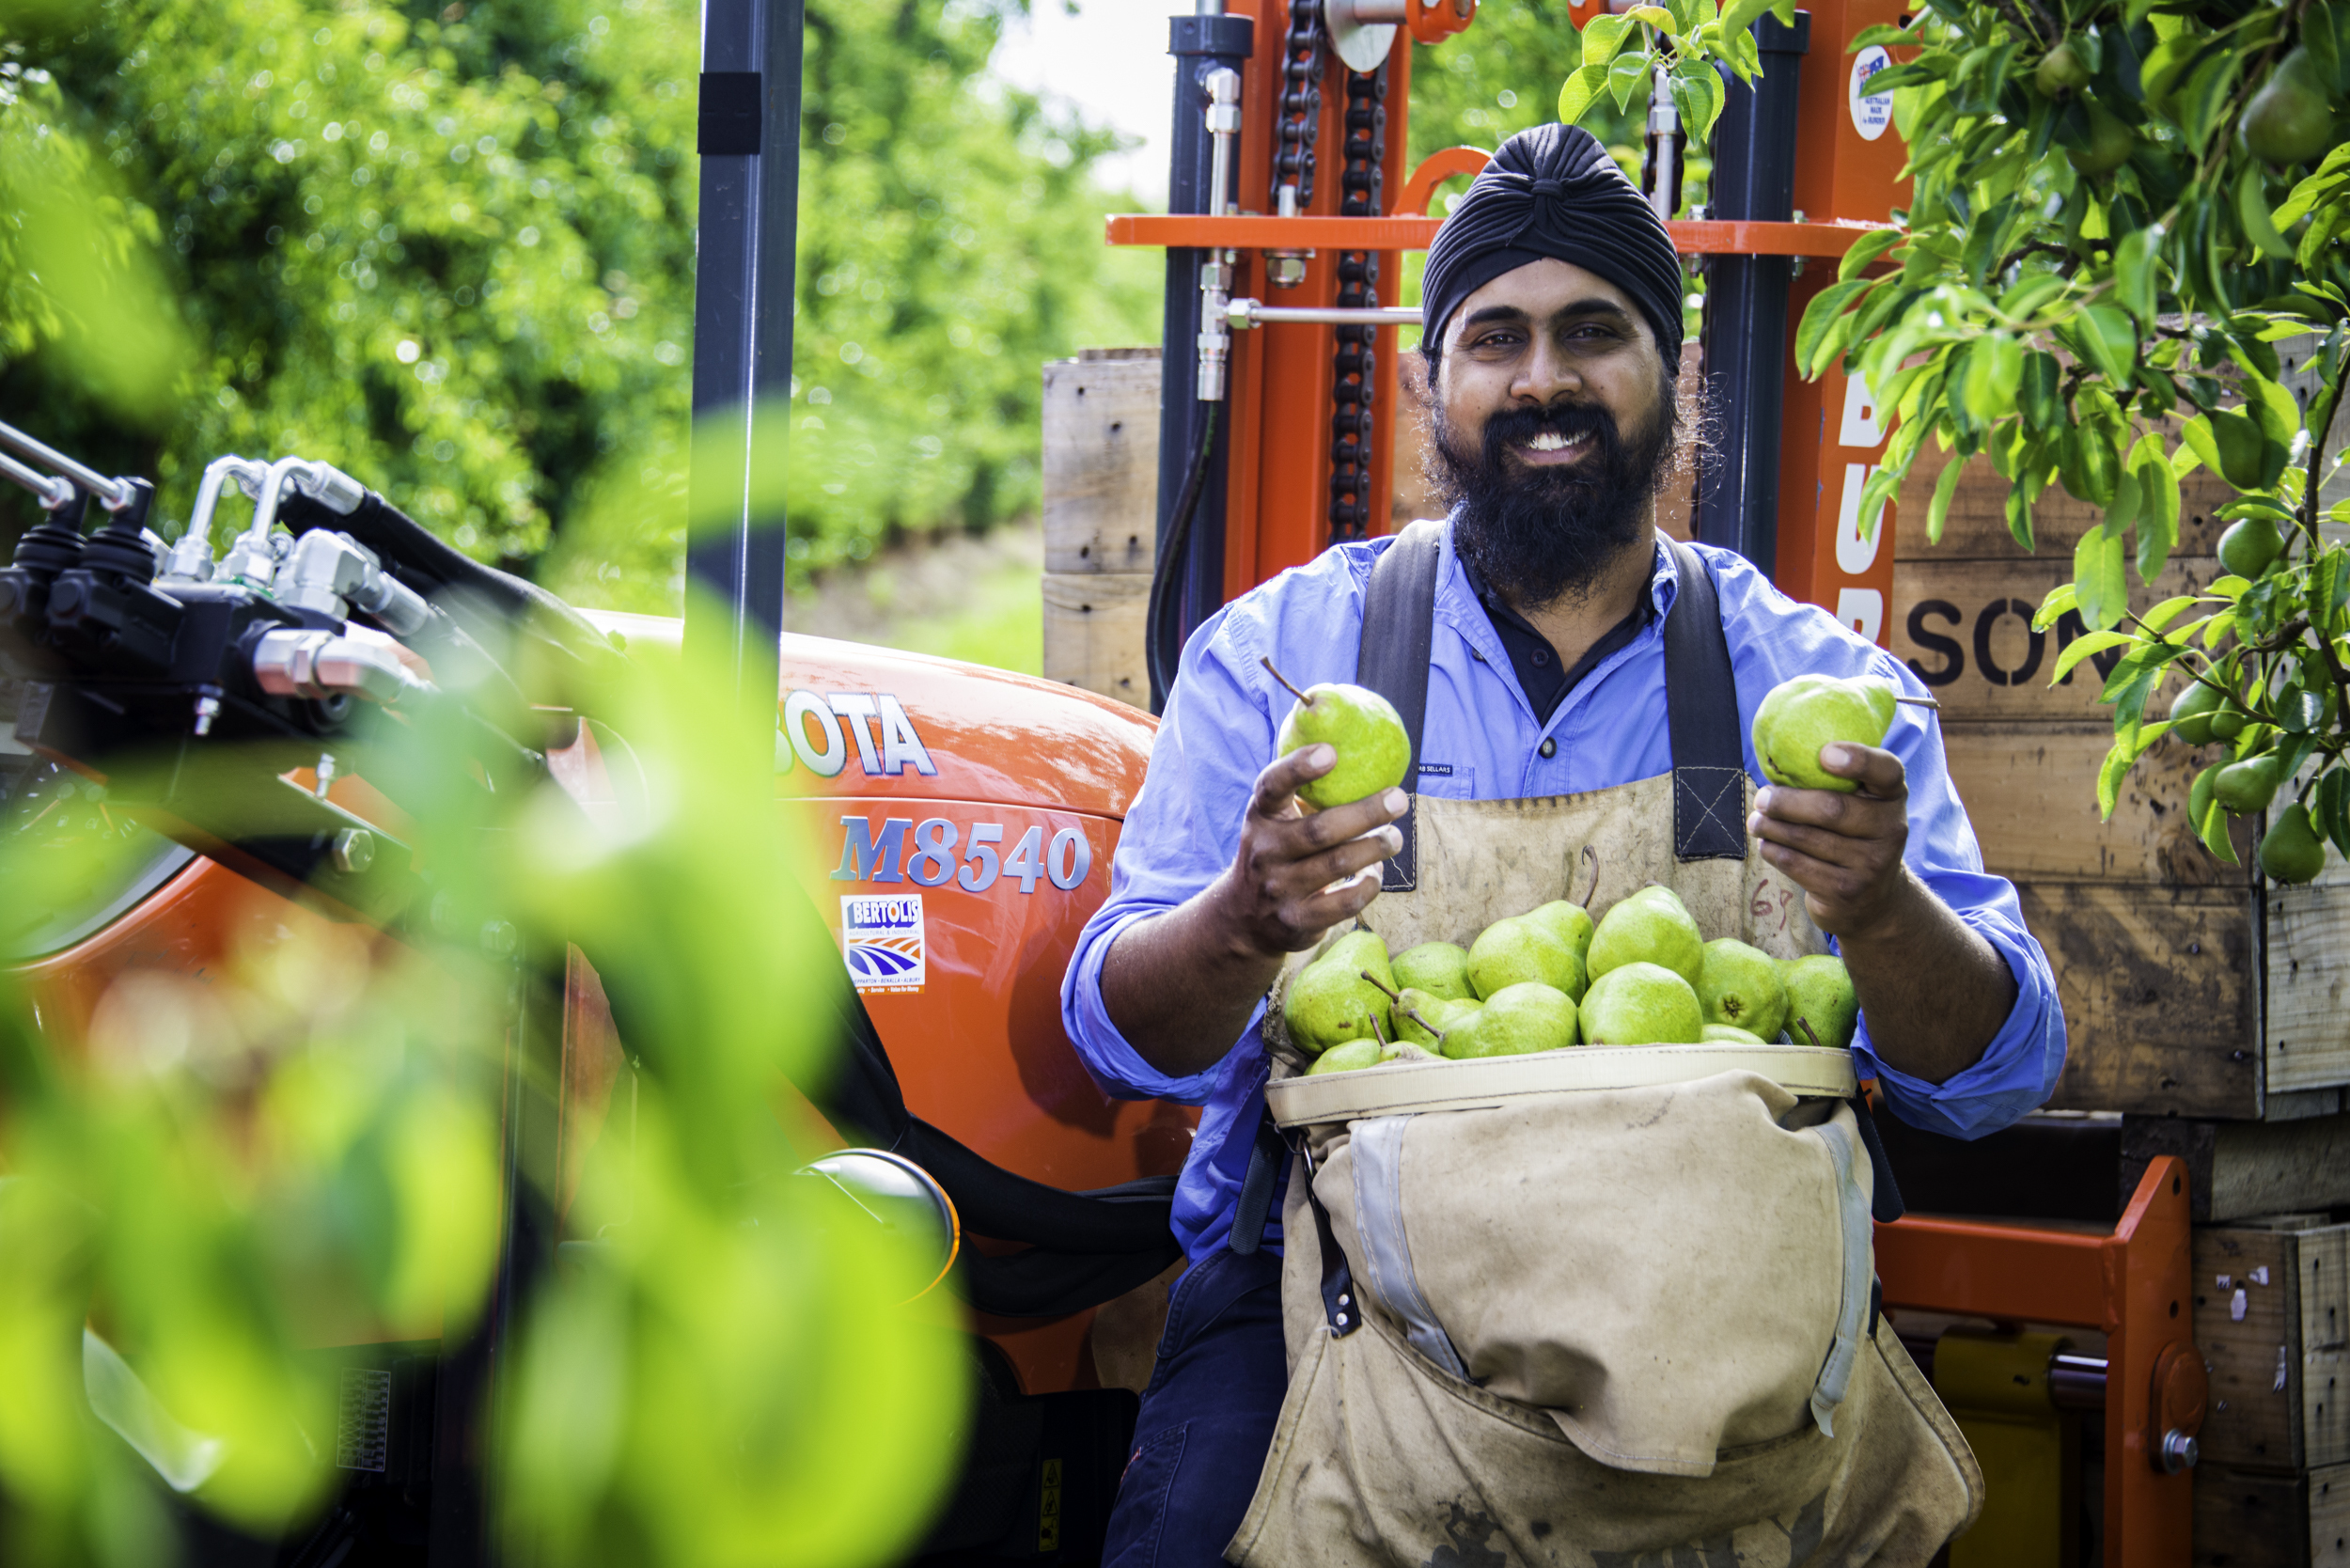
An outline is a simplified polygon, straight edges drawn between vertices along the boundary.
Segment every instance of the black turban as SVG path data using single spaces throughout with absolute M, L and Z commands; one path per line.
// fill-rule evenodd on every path
M 1681 260 L 1662 222 L 1594 136 L 1578 127 L 1551 123 L 1524 131 L 1506 141 L 1443 223 L 1428 253 L 1421 283 L 1425 342 L 1440 347 L 1445 325 L 1460 304 L 1493 278 L 1548 257 L 1578 266 L 1620 287 L 1649 320 L 1666 366 L 1677 366 L 1683 336 Z

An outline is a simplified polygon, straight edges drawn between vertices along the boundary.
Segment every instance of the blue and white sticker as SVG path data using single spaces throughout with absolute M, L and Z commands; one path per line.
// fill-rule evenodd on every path
M 921 894 L 882 896 L 850 895 L 841 897 L 843 951 L 846 966 L 856 990 L 919 990 L 926 980 L 925 928 Z
M 1866 86 L 1872 77 L 1892 65 L 1888 52 L 1883 46 L 1872 45 L 1857 52 L 1849 77 L 1849 107 L 1855 127 L 1863 139 L 1872 141 L 1881 137 L 1891 124 L 1893 117 L 1893 95 L 1889 92 L 1870 94 Z

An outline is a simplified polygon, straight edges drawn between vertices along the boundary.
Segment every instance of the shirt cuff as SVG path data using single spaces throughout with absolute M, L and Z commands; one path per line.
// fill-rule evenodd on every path
M 2066 1057 L 2065 1027 L 2049 965 L 2035 938 L 2000 916 L 1981 910 L 1961 912 L 1962 918 L 1998 950 L 2017 980 L 2018 997 L 2005 1023 L 1976 1063 L 1938 1084 L 1911 1075 L 1881 1060 L 1862 1019 L 1854 1048 L 1861 1077 L 1876 1076 L 1891 1109 L 1910 1125 L 1943 1136 L 1971 1140 L 2003 1129 L 2044 1104 L 2053 1091 Z
M 1080 960 L 1066 995 L 1064 1024 L 1085 1067 L 1104 1092 L 1120 1098 L 1161 1099 L 1187 1105 L 1203 1105 L 1211 1094 L 1221 1059 L 1196 1074 L 1178 1077 L 1162 1073 L 1142 1058 L 1111 1019 L 1101 995 L 1101 974 L 1109 952 L 1124 931 L 1160 911 L 1136 909 L 1096 934 Z

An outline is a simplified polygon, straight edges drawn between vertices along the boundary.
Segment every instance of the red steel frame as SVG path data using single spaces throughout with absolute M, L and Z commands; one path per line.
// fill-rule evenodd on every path
M 2192 1473 L 2165 1474 L 2157 1462 L 2157 1366 L 2174 1346 L 2192 1356 L 2191 1227 L 2186 1165 L 2171 1155 L 2152 1161 L 2113 1234 L 2102 1235 L 1930 1217 L 1907 1218 L 1876 1228 L 1876 1261 L 1885 1306 L 1986 1317 L 2011 1324 L 2044 1324 L 2101 1329 L 2107 1337 L 2105 1477 L 2106 1561 L 2107 1568 L 2171 1568 L 2189 1560 L 2192 1520 Z

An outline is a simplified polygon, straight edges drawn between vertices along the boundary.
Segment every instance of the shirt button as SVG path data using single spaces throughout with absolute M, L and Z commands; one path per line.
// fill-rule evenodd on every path
M 1537 667 L 1546 666 L 1550 661 L 1549 651 L 1537 649 L 1532 652 L 1531 661 Z
M 1545 738 L 1538 748 L 1539 755 L 1543 758 L 1547 760 L 1555 756 L 1557 748 L 1557 743 L 1555 738 Z

